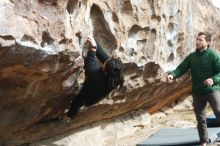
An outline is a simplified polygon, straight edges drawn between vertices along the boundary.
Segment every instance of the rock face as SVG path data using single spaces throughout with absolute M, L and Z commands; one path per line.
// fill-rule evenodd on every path
M 181 79 L 169 85 L 160 81 L 161 75 L 166 71 L 173 69 L 190 51 L 194 50 L 195 45 L 195 37 L 199 31 L 207 31 L 213 33 L 213 47 L 219 50 L 219 30 L 215 30 L 220 27 L 220 12 L 212 5 L 210 0 L 165 0 L 161 1 L 147 0 L 115 0 L 111 1 L 105 0 L 68 0 L 64 1 L 60 0 L 1 0 L 0 3 L 0 78 L 0 145 L 18 145 L 33 142 L 67 132 L 86 124 L 114 117 L 133 110 L 143 108 L 152 113 L 164 106 L 170 104 L 179 98 L 190 94 L 191 90 L 190 80 L 187 75 Z M 120 56 L 125 65 L 125 84 L 123 88 L 113 92 L 106 98 L 95 105 L 82 109 L 73 121 L 67 124 L 54 120 L 49 119 L 56 117 L 67 108 L 72 98 L 78 93 L 79 85 L 83 79 L 83 75 L 82 68 L 76 66 L 76 60 L 87 47 L 86 42 L 87 35 L 92 35 L 110 55 Z M 74 69 L 74 74 L 68 75 L 69 69 Z
M 119 117 L 112 118 L 84 126 L 81 127 L 73 130 L 73 131 L 66 133 L 63 135 L 56 136 L 39 142 L 30 144 L 30 146 L 48 146 L 52 145 L 63 146 L 79 146 L 77 145 L 84 146 L 90 145 L 93 146 L 116 146 L 115 142 L 120 141 L 119 139 L 122 139 L 131 135 L 136 135 L 137 131 L 141 129 L 146 126 L 150 127 L 151 117 L 145 110 L 137 110 L 119 116 Z M 130 145 L 132 144 L 128 143 L 127 141 L 125 145 Z M 133 143 L 137 142 L 138 141 L 133 141 Z M 150 132 L 145 132 L 148 133 Z

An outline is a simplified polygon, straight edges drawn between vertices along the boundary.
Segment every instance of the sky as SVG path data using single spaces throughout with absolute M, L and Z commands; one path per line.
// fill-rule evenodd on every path
M 219 8 L 220 8 L 220 0 L 212 0 L 213 5 Z

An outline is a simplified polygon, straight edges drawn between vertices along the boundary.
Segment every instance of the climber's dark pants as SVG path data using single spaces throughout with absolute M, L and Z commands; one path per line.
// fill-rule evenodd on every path
M 83 106 L 89 107 L 90 106 L 96 103 L 102 99 L 101 97 L 97 97 L 89 98 L 89 96 L 84 95 L 83 92 L 80 92 L 73 100 L 71 103 L 71 106 L 68 112 L 67 111 L 67 116 L 71 118 L 73 118 L 77 113 L 79 109 Z
M 83 106 L 83 97 L 82 99 L 80 95 L 79 95 L 77 96 L 75 97 L 77 98 L 74 98 L 71 104 L 71 106 L 68 112 L 67 111 L 67 116 L 71 118 L 73 118 L 76 114 L 80 108 L 81 107 Z

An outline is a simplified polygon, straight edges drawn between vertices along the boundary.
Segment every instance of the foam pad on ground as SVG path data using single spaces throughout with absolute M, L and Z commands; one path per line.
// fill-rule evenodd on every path
M 214 114 L 207 117 L 207 126 L 210 127 L 220 127 L 220 124 L 217 120 Z
M 197 129 L 195 128 L 184 128 L 186 129 L 180 128 L 163 128 L 165 129 L 161 129 L 151 136 L 151 137 L 136 145 L 139 146 L 178 146 L 176 145 L 187 146 L 197 145 L 200 143 Z M 210 141 L 212 143 L 216 141 L 220 135 L 220 128 L 208 128 L 208 132 Z

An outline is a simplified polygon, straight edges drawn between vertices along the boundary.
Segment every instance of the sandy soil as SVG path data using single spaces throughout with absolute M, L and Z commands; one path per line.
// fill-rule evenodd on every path
M 131 136 L 126 137 L 119 140 L 115 141 L 108 142 L 105 146 L 134 146 L 142 141 L 143 141 L 160 129 L 162 128 L 175 127 L 181 128 L 184 127 L 196 127 L 195 117 L 192 109 L 188 109 L 186 110 L 181 111 L 175 110 L 169 110 L 164 113 L 165 112 L 159 112 L 151 116 L 151 124 L 146 126 L 140 126 L 139 130 L 137 130 L 135 134 Z

